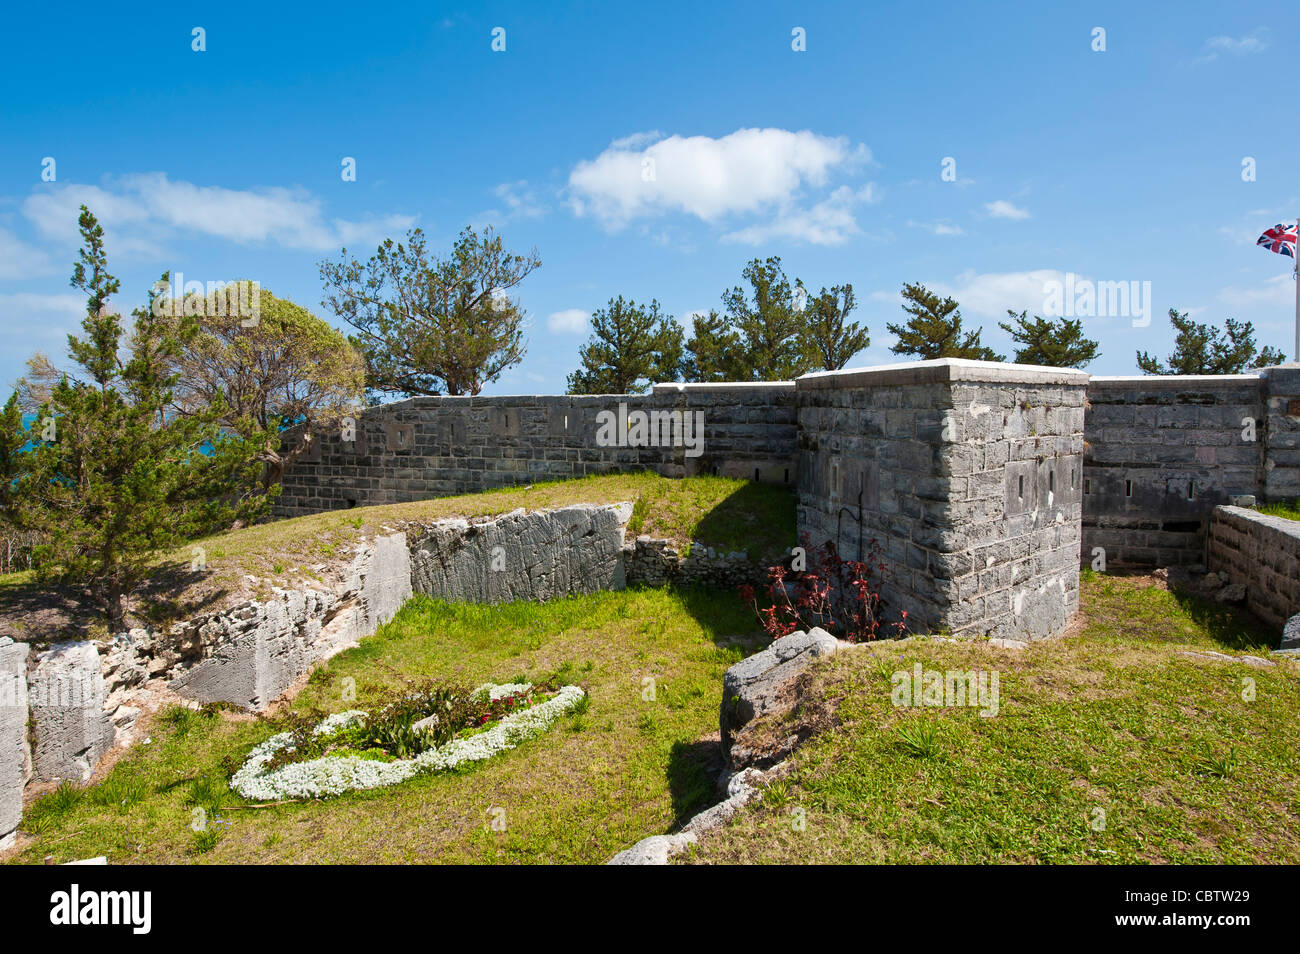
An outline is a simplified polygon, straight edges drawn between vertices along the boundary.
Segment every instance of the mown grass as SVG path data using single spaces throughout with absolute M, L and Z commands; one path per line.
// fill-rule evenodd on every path
M 712 783 L 705 770 L 711 746 L 700 739 L 716 730 L 721 674 L 756 645 L 735 635 L 754 631 L 752 615 L 734 598 L 686 590 L 634 590 L 570 598 L 545 604 L 454 605 L 417 597 L 375 635 L 317 670 L 295 702 L 296 710 L 362 708 L 385 687 L 426 675 L 470 685 L 558 674 L 587 688 L 591 703 L 516 750 L 456 773 L 418 778 L 402 786 L 315 802 L 252 809 L 227 789 L 227 780 L 253 746 L 273 733 L 270 725 L 228 712 L 169 709 L 148 728 L 152 742 L 133 747 L 102 781 L 83 790 L 68 784 L 29 807 L 22 829 L 37 836 L 15 860 L 35 864 L 50 854 L 59 862 L 104 854 L 113 863 L 235 863 L 600 862 L 649 833 L 666 831 L 711 800 Z
M 137 601 L 140 615 L 156 628 L 250 598 L 271 598 L 271 585 L 300 586 L 323 580 L 320 565 L 344 561 L 358 542 L 406 525 L 454 516 L 472 517 L 502 514 L 518 508 L 537 510 L 583 503 L 634 502 L 630 532 L 670 539 L 680 546 L 696 540 L 729 550 L 744 550 L 756 559 L 773 559 L 796 544 L 796 500 L 790 487 L 712 476 L 669 479 L 647 471 L 587 477 L 414 502 L 334 511 L 251 526 L 191 542 L 159 559 L 158 580 L 171 582 Z M 28 607 L 43 595 L 29 571 L 0 576 L 0 621 L 16 634 L 24 631 Z M 68 620 L 65 633 L 84 631 L 90 622 Z M 205 566 L 202 572 L 191 572 L 192 561 L 201 556 Z M 245 580 L 250 574 L 262 581 L 250 589 Z
M 1269 669 L 1184 655 L 1188 651 L 1256 649 L 1274 639 L 1241 616 L 1134 580 L 1084 574 L 1082 629 L 1077 635 L 1015 651 L 930 641 L 880 644 L 840 654 L 818 668 L 813 693 L 829 697 L 840 724 L 813 739 L 795 754 L 791 774 L 726 828 L 709 835 L 685 860 L 701 863 L 1297 863 L 1300 853 L 1300 671 L 1287 661 Z M 998 671 L 1001 709 L 985 719 L 972 708 L 896 708 L 891 702 L 892 674 L 920 662 L 924 668 Z M 798 713 L 763 730 L 781 738 Z
M 706 475 L 672 480 L 647 471 L 578 478 L 412 502 L 335 511 L 252 526 L 196 542 L 205 549 L 209 567 L 215 571 L 228 567 L 259 573 L 273 569 L 272 559 L 278 563 L 332 556 L 341 543 L 410 522 L 420 522 L 454 516 L 474 517 L 501 514 L 517 508 L 536 510 L 585 503 L 641 502 L 633 532 L 671 539 L 681 544 L 700 538 L 712 545 L 766 554 L 794 546 L 795 499 L 790 487 Z M 189 562 L 192 544 L 172 555 L 172 559 Z
M 1261 513 L 1293 520 L 1300 520 L 1300 498 L 1287 503 L 1283 502 L 1260 504 L 1257 509 Z

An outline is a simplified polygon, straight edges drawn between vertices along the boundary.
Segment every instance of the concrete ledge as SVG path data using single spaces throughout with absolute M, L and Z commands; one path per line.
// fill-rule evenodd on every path
M 797 378 L 796 385 L 799 390 L 830 388 L 868 387 L 893 385 L 968 382 L 999 384 L 1023 384 L 1033 386 L 1086 386 L 1090 377 L 1086 371 L 950 358 L 902 363 L 828 372 L 814 372 Z
M 1109 387 L 1124 390 L 1168 390 L 1173 389 L 1184 390 L 1188 388 L 1239 387 L 1243 385 L 1262 384 L 1264 380 L 1263 373 L 1248 373 L 1228 375 L 1147 375 L 1125 376 L 1092 376 L 1089 383 L 1090 387 Z
M 1246 607 L 1267 624 L 1281 631 L 1290 619 L 1300 612 L 1300 522 L 1231 506 L 1218 506 L 1212 513 L 1209 532 L 1208 560 L 1210 570 L 1245 588 Z
M 698 382 L 694 383 L 672 382 L 657 383 L 653 385 L 652 394 L 668 394 L 685 391 L 759 390 L 765 389 L 793 391 L 796 387 L 796 381 L 762 381 L 760 382 Z M 638 398 L 644 395 L 631 395 Z
M 1236 506 L 1220 505 L 1214 511 L 1215 518 L 1248 525 L 1252 524 L 1264 526 L 1291 538 L 1300 546 L 1300 521 L 1261 513 L 1257 511 Z M 1300 580 L 1297 580 L 1297 592 L 1300 596 Z

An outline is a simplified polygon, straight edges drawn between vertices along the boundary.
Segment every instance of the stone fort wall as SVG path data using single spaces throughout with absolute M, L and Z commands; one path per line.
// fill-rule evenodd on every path
M 795 384 L 657 385 L 651 394 L 600 396 L 417 397 L 368 410 L 357 418 L 352 441 L 340 434 L 322 435 L 311 452 L 287 471 L 275 511 L 276 517 L 292 517 L 334 509 L 402 502 L 617 471 L 647 469 L 671 477 L 713 474 L 794 485 L 795 475 Z M 638 414 L 645 415 L 648 445 L 639 447 Z M 681 427 L 681 441 L 672 439 L 676 427 Z
M 1074 566 L 1094 564 L 1100 553 L 1112 568 L 1205 564 L 1210 513 L 1246 494 L 1267 502 L 1300 498 L 1300 365 L 1230 376 L 1092 377 L 1079 372 L 947 359 L 803 376 L 799 381 L 769 384 L 657 385 L 649 395 L 416 398 L 370 409 L 359 417 L 353 441 L 326 434 L 310 455 L 288 470 L 276 514 L 281 517 L 640 468 L 671 476 L 718 474 L 790 485 L 800 493 L 800 529 L 823 539 L 839 537 L 841 553 L 854 554 L 859 523 L 881 545 L 895 575 L 894 602 L 924 625 L 984 633 L 1006 629 L 1006 602 L 1027 585 L 1064 585 L 1064 605 L 1070 606 L 1077 584 L 1052 575 L 1065 553 L 1074 553 Z M 703 427 L 703 446 L 671 440 L 672 414 Z M 663 440 L 647 440 L 635 430 L 636 414 L 661 415 Z M 1023 594 L 1011 615 L 1026 617 Z

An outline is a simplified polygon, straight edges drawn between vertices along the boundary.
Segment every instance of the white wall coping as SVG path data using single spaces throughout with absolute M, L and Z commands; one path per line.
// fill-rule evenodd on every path
M 1217 383 L 1228 384 L 1240 384 L 1263 381 L 1264 377 L 1262 372 L 1252 373 L 1221 375 L 1141 375 L 1119 376 L 1092 376 L 1091 382 L 1102 384 L 1140 384 L 1146 386 L 1166 386 L 1209 385 Z
M 950 383 L 962 382 L 1002 384 L 1085 386 L 1091 376 L 1083 370 L 953 358 L 944 358 L 811 373 L 802 376 L 795 381 L 799 388 L 833 388 L 901 384 Z

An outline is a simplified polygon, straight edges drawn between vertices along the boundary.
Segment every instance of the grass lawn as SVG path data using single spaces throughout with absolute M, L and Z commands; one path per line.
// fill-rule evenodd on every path
M 1183 654 L 1257 652 L 1270 638 L 1234 610 L 1179 597 L 1145 580 L 1084 574 L 1081 617 L 1075 634 L 1015 652 L 978 643 L 884 642 L 844 652 L 814 667 L 809 706 L 755 730 L 780 740 L 797 721 L 824 725 L 793 757 L 793 771 L 723 829 L 710 834 L 683 860 L 697 862 L 1300 863 L 1300 671 L 1290 661 L 1268 668 Z M 533 605 L 465 606 L 417 598 L 376 635 L 318 670 L 294 704 L 298 710 L 359 708 L 406 677 L 431 675 L 466 684 L 540 677 L 557 670 L 590 692 L 589 711 L 563 717 L 548 732 L 513 751 L 454 774 L 422 777 L 400 786 L 323 801 L 253 809 L 227 791 L 226 778 L 274 728 L 242 714 L 169 710 L 147 727 L 153 743 L 135 746 L 103 780 L 85 790 L 66 786 L 30 807 L 22 828 L 36 836 L 13 860 L 30 863 L 105 855 L 113 862 L 601 862 L 646 835 L 669 832 L 710 801 L 721 674 L 756 646 L 750 613 L 729 595 L 687 590 L 631 590 Z M 997 670 L 1001 711 L 983 719 L 972 709 L 894 708 L 890 674 L 919 662 L 927 669 Z M 207 836 L 189 830 L 197 806 L 218 821 Z M 655 679 L 654 700 L 643 698 L 647 677 Z M 796 809 L 805 813 L 803 831 L 792 825 Z
M 251 526 L 193 542 L 160 559 L 155 581 L 133 601 L 133 614 L 155 628 L 255 598 L 270 598 L 272 584 L 293 587 L 324 581 L 324 574 L 313 568 L 326 564 L 346 564 L 352 544 L 407 524 L 455 516 L 472 517 L 500 514 L 522 507 L 530 510 L 556 508 L 579 503 L 634 502 L 629 535 L 647 534 L 685 544 L 695 540 L 729 550 L 744 550 L 752 557 L 773 560 L 796 544 L 796 499 L 790 487 L 712 476 L 672 479 L 645 472 L 588 477 L 415 502 L 340 510 Z M 108 635 L 96 608 L 75 605 L 35 582 L 30 571 L 0 576 L 0 634 L 31 640 Z M 190 565 L 198 546 L 207 564 L 204 572 L 191 572 Z M 249 574 L 261 582 L 249 584 Z
M 1257 507 L 1258 511 L 1263 514 L 1281 517 L 1293 520 L 1300 520 L 1300 499 L 1288 502 L 1262 504 Z
M 309 561 L 332 556 L 338 545 L 362 534 L 371 535 L 408 522 L 423 522 L 454 516 L 472 517 L 502 514 L 521 507 L 532 511 L 585 503 L 639 502 L 629 532 L 671 539 L 682 544 L 699 538 L 712 545 L 763 553 L 783 551 L 795 544 L 795 497 L 790 487 L 712 476 L 670 479 L 646 471 L 579 478 L 399 504 L 354 508 L 257 525 L 198 541 L 205 548 L 209 565 L 215 572 L 226 568 L 266 574 L 272 571 L 271 554 L 278 563 Z M 191 555 L 188 545 L 172 557 L 188 564 Z
M 1015 652 L 977 644 L 922 642 L 876 645 L 842 653 L 818 666 L 809 698 L 827 697 L 839 723 L 795 752 L 792 775 L 774 785 L 730 826 L 709 835 L 684 860 L 700 863 L 1296 863 L 1300 860 L 1300 670 L 1289 662 L 1266 669 L 1183 655 L 1184 650 L 1230 652 L 1271 641 L 1231 611 L 1180 597 L 1137 580 L 1084 574 L 1082 626 L 1076 635 Z M 983 719 L 972 708 L 897 708 L 891 704 L 891 674 L 919 662 L 926 668 L 999 671 L 1000 713 Z M 759 730 L 782 739 L 804 711 Z M 804 812 L 805 828 L 796 831 L 797 811 Z
M 321 801 L 253 810 L 226 789 L 226 778 L 274 728 L 241 714 L 168 710 L 147 729 L 152 744 L 134 746 L 101 782 L 81 791 L 69 785 L 30 807 L 23 826 L 37 837 L 15 860 L 35 864 L 50 854 L 58 862 L 105 854 L 111 863 L 215 862 L 219 863 L 600 862 L 649 833 L 664 832 L 710 802 L 713 787 L 705 768 L 716 747 L 700 740 L 716 729 L 722 672 L 758 646 L 731 638 L 754 630 L 752 615 L 736 598 L 687 590 L 635 590 L 564 599 L 543 605 L 459 606 L 417 597 L 374 636 L 318 669 L 295 703 L 296 710 L 364 708 L 381 687 L 400 684 L 401 678 L 431 675 L 466 685 L 540 678 L 559 669 L 565 681 L 584 685 L 592 701 L 586 714 L 561 717 L 546 733 L 503 755 L 452 774 L 420 777 L 403 785 Z M 202 837 L 189 829 L 197 806 L 219 821 Z M 356 702 L 344 701 L 349 685 L 355 685 Z M 493 818 L 504 819 L 505 831 L 491 829 Z M 645 699 L 648 678 L 654 680 L 653 699 Z

